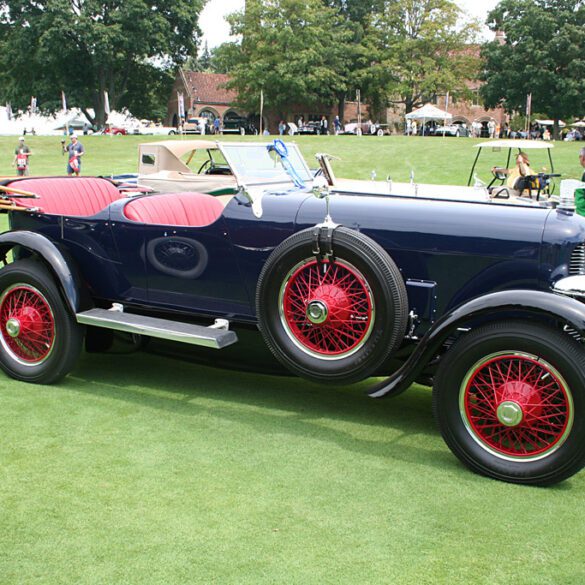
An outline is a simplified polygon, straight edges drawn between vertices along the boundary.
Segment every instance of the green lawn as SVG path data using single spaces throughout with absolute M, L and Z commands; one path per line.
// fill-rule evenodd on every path
M 384 181 L 389 174 L 396 181 L 408 181 L 413 169 L 416 182 L 430 182 L 452 184 L 466 184 L 477 149 L 473 146 L 483 141 L 465 138 L 421 137 L 370 137 L 334 136 L 324 137 L 302 136 L 294 139 L 300 146 L 311 166 L 317 166 L 313 156 L 317 152 L 327 152 L 341 159 L 332 163 L 335 171 L 340 177 L 370 179 L 372 170 L 376 171 L 377 178 Z M 137 145 L 141 142 L 154 141 L 157 137 L 121 136 L 84 136 L 80 138 L 87 152 L 83 159 L 83 174 L 113 174 L 136 171 L 138 162 Z M 38 137 L 28 136 L 27 143 L 33 152 L 31 160 L 31 173 L 42 175 L 56 175 L 65 173 L 67 159 L 61 152 L 60 137 Z M 577 154 L 582 143 L 568 143 L 556 143 L 553 152 L 554 171 L 562 173 L 564 178 L 578 178 L 582 175 Z M 0 157 L 0 175 L 14 174 L 14 168 L 10 166 L 17 141 L 14 137 L 0 137 L 0 151 L 6 154 Z M 496 165 L 504 165 L 506 161 L 505 152 L 483 152 L 478 173 L 483 180 L 491 180 L 489 169 Z M 544 151 L 530 151 L 529 155 L 534 170 L 540 170 L 544 167 L 550 171 L 550 166 Z M 240 137 L 225 136 L 220 139 L 226 141 L 242 140 Z M 180 137 L 162 137 L 162 139 L 184 140 Z M 259 138 L 246 137 L 246 140 L 263 140 Z M 202 138 L 198 136 L 191 136 L 184 139 Z
M 585 540 L 585 472 L 553 488 L 543 489 L 510 485 L 482 478 L 464 469 L 445 446 L 432 420 L 430 391 L 418 385 L 394 400 L 376 401 L 364 397 L 368 382 L 335 390 L 300 380 L 213 369 L 149 354 L 84 354 L 77 368 L 60 385 L 44 387 L 15 382 L 0 373 L 0 585 L 49 584 L 206 584 L 491 585 L 584 584 L 583 544 Z M 390 172 L 394 180 L 407 179 L 413 165 L 418 180 L 462 182 L 473 156 L 472 139 L 309 137 L 298 140 L 307 155 L 324 150 L 343 158 L 335 166 L 339 175 L 368 178 L 373 167 L 381 177 Z M 131 137 L 88 137 L 85 171 L 89 174 L 135 170 L 137 138 Z M 59 174 L 65 165 L 58 139 L 32 137 L 35 173 Z M 555 151 L 559 170 L 569 176 L 579 176 L 576 145 L 561 144 Z M 0 173 L 9 173 L 12 139 L 1 138 L 0 147 L 6 151 Z

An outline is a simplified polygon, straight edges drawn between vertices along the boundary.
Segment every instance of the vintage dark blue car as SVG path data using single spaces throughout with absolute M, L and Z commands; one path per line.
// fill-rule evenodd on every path
M 432 198 L 389 185 L 372 194 L 365 185 L 337 186 L 326 157 L 321 157 L 324 177 L 315 177 L 295 146 L 276 143 L 218 145 L 237 182 L 236 194 L 216 196 L 203 193 L 126 193 L 104 178 L 28 178 L 4 181 L 5 199 L 0 205 L 9 212 L 11 230 L 0 236 L 0 249 L 5 265 L 0 271 L 0 366 L 11 377 L 33 383 L 54 383 L 74 367 L 83 343 L 104 330 L 115 330 L 222 350 L 238 341 L 238 335 L 259 331 L 266 346 L 293 373 L 312 380 L 343 384 L 382 374 L 390 377 L 373 382 L 371 397 L 395 396 L 417 380 L 433 384 L 434 410 L 441 433 L 454 454 L 476 472 L 510 482 L 545 485 L 567 479 L 585 465 L 585 219 L 576 215 L 569 196 L 556 205 L 518 200 L 496 201 L 484 196 L 451 198 L 448 186 Z

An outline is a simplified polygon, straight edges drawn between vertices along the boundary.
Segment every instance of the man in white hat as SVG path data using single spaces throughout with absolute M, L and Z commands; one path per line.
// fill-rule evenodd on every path
M 17 176 L 29 176 L 29 158 L 32 154 L 29 148 L 25 143 L 25 138 L 26 137 L 22 136 L 19 138 L 19 142 L 15 150 L 15 154 L 13 162 L 13 166 L 15 166 L 17 171 Z
M 63 145 L 64 153 L 65 151 L 68 155 L 67 174 L 70 176 L 74 175 L 79 176 L 81 169 L 81 158 L 85 153 L 84 147 L 78 140 L 77 134 L 73 133 L 70 136 L 71 141 L 69 145 Z

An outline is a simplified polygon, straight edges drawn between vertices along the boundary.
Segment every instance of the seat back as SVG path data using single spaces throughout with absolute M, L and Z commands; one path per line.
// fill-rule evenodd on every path
M 124 208 L 124 214 L 129 220 L 148 224 L 160 225 L 201 227 L 212 224 L 220 218 L 224 208 L 223 204 L 211 195 L 191 192 L 181 192 L 156 195 L 149 195 L 131 200 Z
M 46 178 L 34 178 L 12 181 L 8 186 L 38 195 L 40 199 L 16 199 L 19 205 L 27 207 L 37 207 L 44 213 L 69 216 L 88 217 L 94 216 L 114 201 L 123 197 L 118 189 L 108 180 L 95 177 L 48 177 Z

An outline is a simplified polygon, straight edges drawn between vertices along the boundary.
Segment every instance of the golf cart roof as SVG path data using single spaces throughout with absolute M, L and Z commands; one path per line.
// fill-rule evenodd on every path
M 551 142 L 531 140 L 519 139 L 501 139 L 480 143 L 475 145 L 476 148 L 518 148 L 519 150 L 538 149 L 551 149 L 555 147 Z

